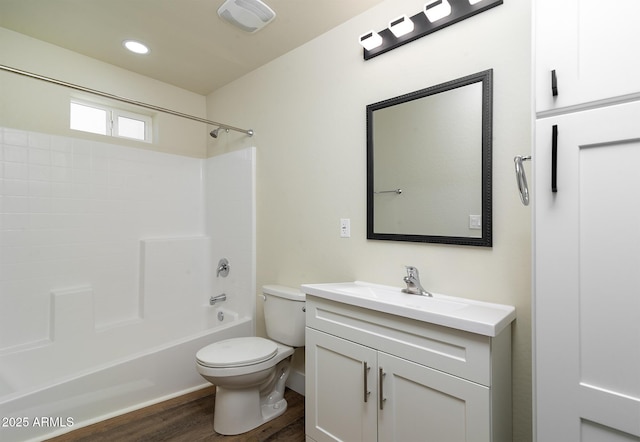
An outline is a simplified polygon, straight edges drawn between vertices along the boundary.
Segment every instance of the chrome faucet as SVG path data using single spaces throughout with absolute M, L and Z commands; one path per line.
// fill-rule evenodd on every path
M 419 273 L 417 268 L 412 266 L 405 266 L 407 271 L 407 275 L 403 279 L 406 284 L 407 284 L 407 288 L 401 290 L 405 293 L 421 295 L 430 297 L 433 295 L 424 289 L 421 285 L 419 278 Z
M 209 302 L 212 306 L 216 304 L 217 303 L 222 302 L 227 300 L 227 295 L 224 293 L 221 294 L 216 296 L 211 296 Z

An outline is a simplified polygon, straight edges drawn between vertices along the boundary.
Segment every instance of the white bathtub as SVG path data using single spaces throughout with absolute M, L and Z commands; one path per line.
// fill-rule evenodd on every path
M 148 321 L 133 322 L 103 331 L 87 340 L 80 335 L 77 340 L 62 346 L 49 342 L 0 355 L 0 439 L 4 442 L 14 441 L 41 440 L 127 412 L 205 387 L 209 385 L 197 372 L 195 366 L 195 354 L 200 348 L 213 342 L 233 337 L 250 336 L 254 331 L 253 321 L 223 308 L 206 306 L 198 314 L 202 321 L 193 321 L 193 317 L 152 323 Z M 220 321 L 218 313 L 225 317 Z

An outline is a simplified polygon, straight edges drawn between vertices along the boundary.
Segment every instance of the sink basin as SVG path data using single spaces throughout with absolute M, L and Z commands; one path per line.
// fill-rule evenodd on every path
M 305 284 L 300 287 L 303 292 L 310 295 L 343 303 L 373 310 L 401 316 L 421 321 L 493 337 L 497 336 L 503 329 L 515 319 L 515 308 L 511 306 L 491 303 L 437 294 L 430 297 L 403 293 L 401 288 L 359 281 L 342 283 Z

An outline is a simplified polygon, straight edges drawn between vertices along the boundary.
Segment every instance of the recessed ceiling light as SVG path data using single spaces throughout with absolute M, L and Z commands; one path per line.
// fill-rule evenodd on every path
M 128 49 L 128 50 L 137 54 L 147 54 L 151 51 L 150 50 L 146 45 L 137 41 L 131 40 L 126 40 L 123 42 L 123 46 Z

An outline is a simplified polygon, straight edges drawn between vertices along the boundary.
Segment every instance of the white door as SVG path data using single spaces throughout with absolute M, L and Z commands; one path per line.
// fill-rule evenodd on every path
M 637 27 L 640 14 L 640 0 L 535 0 L 535 29 L 537 110 L 541 111 L 640 92 L 640 32 Z M 557 96 L 552 95 L 551 70 L 556 70 Z
M 372 349 L 307 327 L 306 332 L 306 396 L 305 400 L 306 434 L 317 442 L 332 441 L 359 442 L 377 441 L 377 426 L 376 401 L 377 395 L 376 372 L 376 351 Z
M 416 442 L 420 441 L 447 442 L 489 442 L 491 421 L 489 388 L 379 351 L 378 356 L 378 377 L 379 381 L 378 414 L 378 442 Z
M 536 146 L 534 154 L 535 197 L 535 355 L 536 436 L 539 442 L 571 442 L 640 441 L 640 103 L 636 102 L 538 120 L 536 128 Z M 551 192 L 552 170 L 552 127 L 557 126 L 557 192 Z

